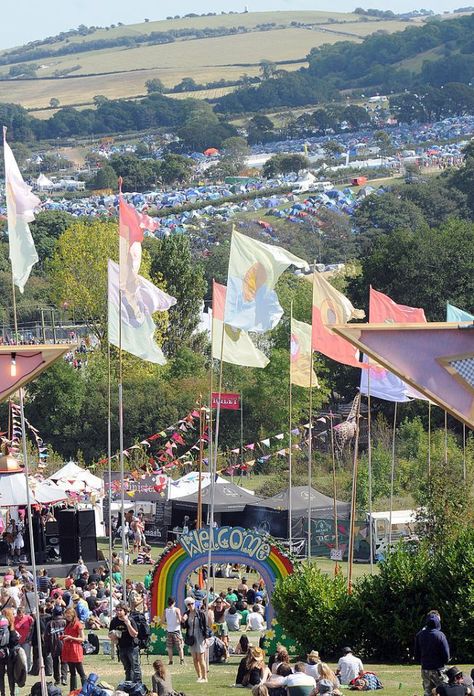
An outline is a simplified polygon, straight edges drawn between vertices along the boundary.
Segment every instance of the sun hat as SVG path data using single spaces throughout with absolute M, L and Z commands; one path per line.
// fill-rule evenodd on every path
M 317 660 L 319 661 L 320 659 L 319 652 L 315 650 L 313 650 L 307 654 L 307 658 L 310 659 Z
M 264 659 L 264 654 L 263 650 L 259 647 L 251 647 L 250 650 L 251 654 L 254 659 Z

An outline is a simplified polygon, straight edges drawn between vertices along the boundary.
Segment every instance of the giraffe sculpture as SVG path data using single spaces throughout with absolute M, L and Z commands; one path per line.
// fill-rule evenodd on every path
M 353 400 L 350 411 L 345 421 L 333 426 L 335 452 L 338 459 L 342 456 L 345 446 L 352 441 L 355 436 L 357 428 L 357 415 L 359 411 L 360 403 L 360 391 Z

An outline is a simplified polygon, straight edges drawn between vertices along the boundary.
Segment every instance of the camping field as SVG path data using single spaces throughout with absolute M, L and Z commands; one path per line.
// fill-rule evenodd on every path
M 58 99 L 61 106 L 80 104 L 92 104 L 94 95 L 102 95 L 110 99 L 140 96 L 146 94 L 145 81 L 159 77 L 167 88 L 173 87 L 185 77 L 193 78 L 197 83 L 203 84 L 220 80 L 236 81 L 244 74 L 254 76 L 259 74 L 259 64 L 263 59 L 278 63 L 279 69 L 296 70 L 304 64 L 306 56 L 313 47 L 340 41 L 360 41 L 367 35 L 375 31 L 394 32 L 408 26 L 408 22 L 383 20 L 377 21 L 353 14 L 287 11 L 283 12 L 249 13 L 190 18 L 117 27 L 107 30 L 99 30 L 84 37 L 71 37 L 68 43 L 142 34 L 179 28 L 195 29 L 245 26 L 249 32 L 224 36 L 178 39 L 174 43 L 113 48 L 49 57 L 38 61 L 37 79 L 8 81 L 9 100 L 30 109 L 47 108 L 51 98 Z M 228 88 L 186 94 L 200 98 L 222 96 Z M 53 50 L 59 50 L 64 42 L 47 44 Z M 0 67 L 0 74 L 7 74 L 11 65 Z M 272 24 L 263 30 L 260 26 Z

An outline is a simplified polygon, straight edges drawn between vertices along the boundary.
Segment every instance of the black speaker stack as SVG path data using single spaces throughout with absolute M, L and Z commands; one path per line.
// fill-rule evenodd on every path
M 97 544 L 95 520 L 95 515 L 93 510 L 60 510 L 58 518 L 59 542 L 60 552 L 62 563 L 69 564 L 77 563 L 80 556 L 84 562 L 97 562 Z

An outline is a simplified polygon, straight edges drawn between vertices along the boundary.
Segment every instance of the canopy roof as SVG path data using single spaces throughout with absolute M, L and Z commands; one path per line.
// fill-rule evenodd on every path
M 334 502 L 332 498 L 321 493 L 313 488 L 311 488 L 310 498 L 311 502 L 311 511 L 321 517 L 333 515 Z M 291 491 L 292 515 L 300 516 L 302 513 L 306 513 L 308 509 L 308 486 L 294 486 Z M 289 487 L 283 491 L 270 498 L 262 499 L 255 502 L 254 505 L 273 509 L 284 510 L 289 510 Z M 350 507 L 349 503 L 345 503 L 340 501 L 336 501 L 338 514 L 348 514 Z
M 0 475 L 0 507 L 19 506 L 26 506 L 27 502 L 26 478 L 24 473 L 13 473 Z M 30 493 L 30 502 L 33 504 L 51 504 L 65 500 L 68 498 L 67 494 L 64 490 L 53 484 L 30 477 L 29 479 Z
M 64 354 L 71 350 L 72 346 L 63 344 L 55 344 L 51 345 L 0 345 L 0 402 L 5 400 L 20 388 L 34 379 L 45 369 Z
M 214 490 L 214 503 L 216 512 L 239 511 L 243 511 L 246 506 L 260 500 L 244 489 L 230 482 L 223 480 L 225 482 L 216 482 Z M 177 505 L 189 506 L 194 507 L 198 502 L 198 493 L 196 492 L 190 495 L 174 500 Z M 208 486 L 202 490 L 202 504 L 210 505 L 211 488 L 212 487 Z
M 89 471 L 82 468 L 72 461 L 70 461 L 60 469 L 49 477 L 49 480 L 56 482 L 66 490 L 70 491 L 81 492 L 87 489 L 99 491 L 103 490 L 103 483 L 102 479 L 94 475 Z
M 168 497 L 169 500 L 181 499 L 184 497 L 192 495 L 198 491 L 199 481 L 199 472 L 195 471 L 196 472 L 191 472 L 174 481 L 170 481 Z M 210 483 L 210 476 L 208 472 L 201 473 L 201 486 L 204 490 Z M 216 478 L 217 483 L 226 483 L 225 479 L 221 477 Z

